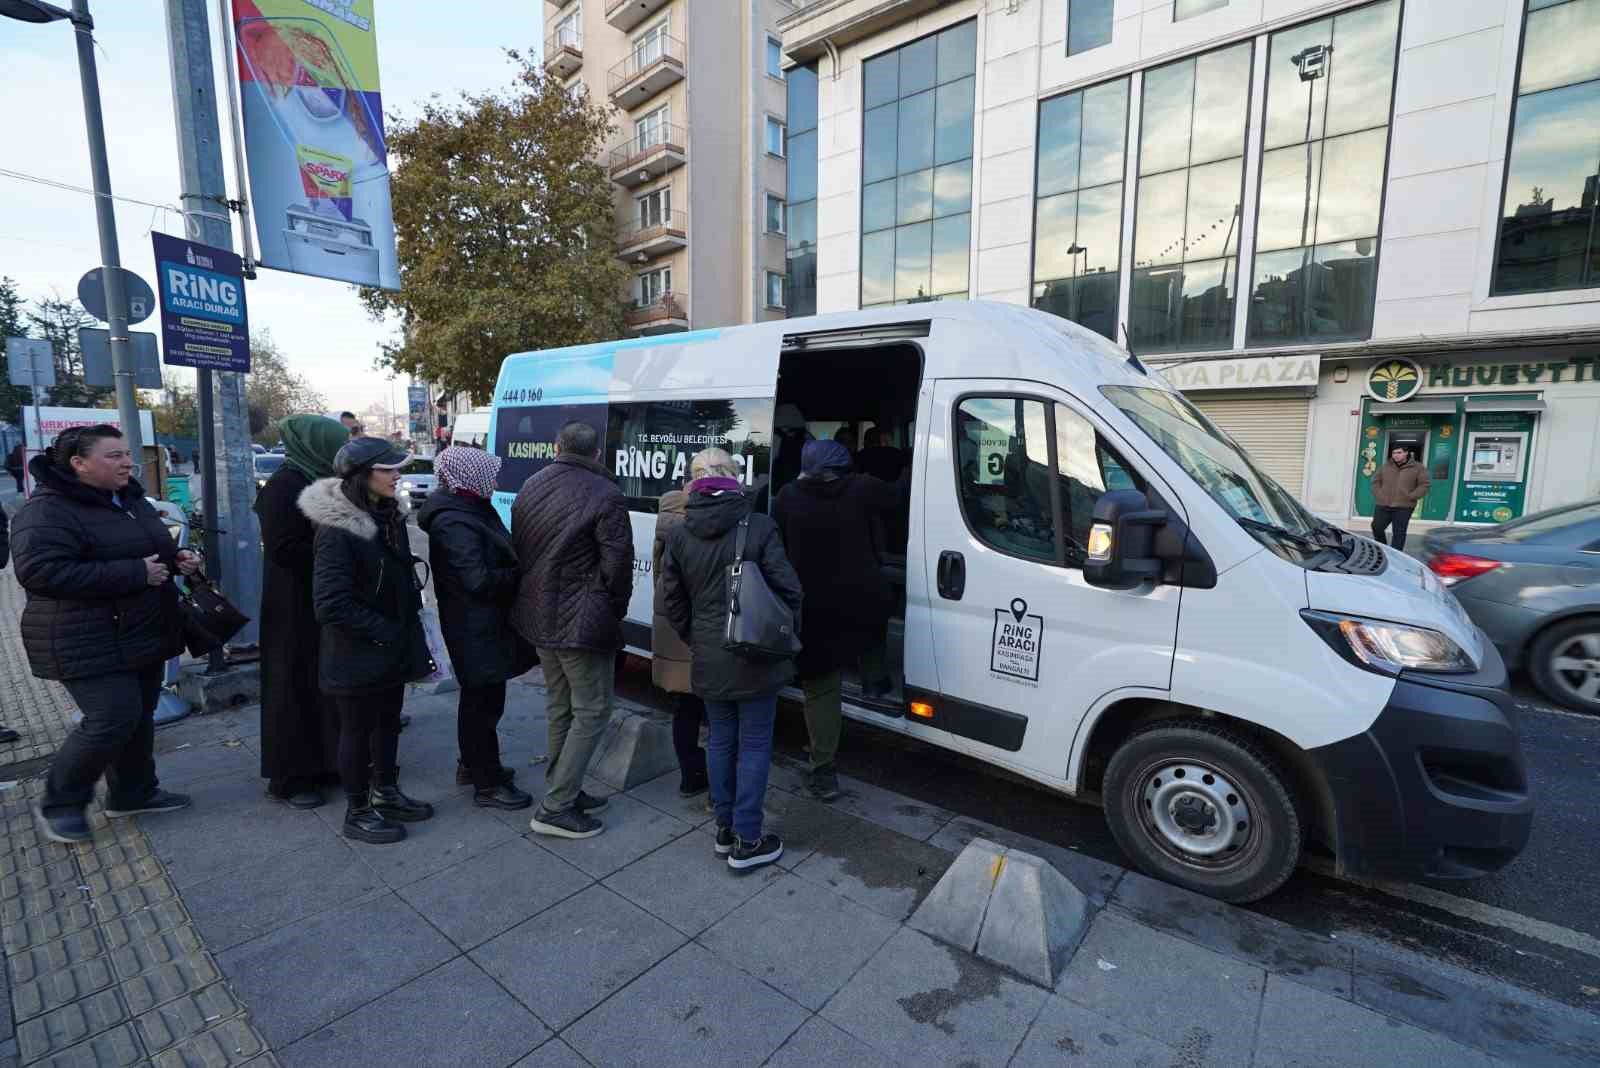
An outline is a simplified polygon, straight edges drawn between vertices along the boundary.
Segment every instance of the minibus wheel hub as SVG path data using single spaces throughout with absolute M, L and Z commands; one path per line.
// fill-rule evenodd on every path
M 1251 819 L 1242 791 L 1215 769 L 1192 762 L 1162 764 L 1148 773 L 1143 792 L 1143 824 L 1159 845 L 1188 859 L 1215 863 L 1231 861 L 1249 837 Z

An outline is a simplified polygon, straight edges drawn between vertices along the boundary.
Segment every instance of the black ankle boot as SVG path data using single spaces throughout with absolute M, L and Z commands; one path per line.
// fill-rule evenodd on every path
M 348 805 L 343 827 L 343 835 L 348 838 L 373 844 L 391 844 L 401 841 L 407 835 L 404 827 L 388 820 L 372 806 L 366 793 L 353 793 L 348 795 Z
M 403 822 L 419 822 L 432 818 L 434 811 L 431 804 L 414 800 L 405 795 L 397 786 L 398 768 L 387 772 L 376 771 L 370 791 L 370 804 L 387 819 Z

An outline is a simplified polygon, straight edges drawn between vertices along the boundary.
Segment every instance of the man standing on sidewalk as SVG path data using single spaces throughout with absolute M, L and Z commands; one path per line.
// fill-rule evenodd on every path
M 1389 462 L 1382 464 L 1370 481 L 1375 504 L 1372 524 L 1373 536 L 1380 543 L 1385 542 L 1385 529 L 1392 525 L 1392 547 L 1403 551 L 1409 522 L 1415 505 L 1429 492 L 1431 481 L 1425 467 L 1411 457 L 1410 451 L 1402 444 L 1391 449 Z
M 539 651 L 547 689 L 548 747 L 545 795 L 529 822 L 534 833 L 582 839 L 598 834 L 604 827 L 592 814 L 606 805 L 580 789 L 586 769 L 613 712 L 615 657 L 622 644 L 620 623 L 631 597 L 633 562 L 631 526 L 624 498 L 600 460 L 599 435 L 593 426 L 571 421 L 559 431 L 556 460 L 524 482 L 512 508 L 512 530 L 521 576 L 512 616 L 513 627 Z

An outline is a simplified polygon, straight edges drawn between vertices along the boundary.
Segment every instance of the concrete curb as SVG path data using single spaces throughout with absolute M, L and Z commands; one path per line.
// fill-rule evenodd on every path
M 670 720 L 657 714 L 643 712 L 616 716 L 607 727 L 589 773 L 617 790 L 629 790 L 677 768 L 677 759 L 672 742 Z
M 1087 896 L 1044 859 L 978 837 L 966 846 L 910 919 L 908 925 L 974 954 L 1051 990 L 1088 928 L 1093 911 Z

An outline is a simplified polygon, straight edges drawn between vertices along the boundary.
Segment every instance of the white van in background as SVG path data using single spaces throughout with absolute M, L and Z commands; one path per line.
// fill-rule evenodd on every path
M 1321 522 L 1267 476 L 1180 394 L 1105 339 L 1048 314 L 1006 305 L 936 302 L 514 355 L 502 366 L 487 440 L 504 462 L 496 503 L 505 517 L 522 481 L 553 459 L 558 430 L 574 418 L 595 425 L 634 519 L 635 583 L 624 634 L 634 652 L 650 653 L 653 518 L 659 496 L 681 484 L 691 454 L 713 444 L 737 456 L 756 507 L 764 509 L 795 474 L 804 434 L 870 427 L 911 460 L 910 509 L 880 546 L 882 564 L 901 601 L 887 633 L 894 684 L 886 695 L 846 680 L 848 716 L 984 760 L 1066 794 L 1099 798 L 1116 839 L 1137 865 L 1160 878 L 1230 901 L 1258 899 L 1283 883 L 1308 844 L 1331 853 L 1346 873 L 1471 878 L 1505 866 L 1527 843 L 1533 806 L 1502 660 L 1447 590 L 1414 560 Z
M 482 407 L 457 416 L 451 429 L 451 444 L 481 448 L 486 448 L 489 435 L 492 407 Z

